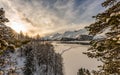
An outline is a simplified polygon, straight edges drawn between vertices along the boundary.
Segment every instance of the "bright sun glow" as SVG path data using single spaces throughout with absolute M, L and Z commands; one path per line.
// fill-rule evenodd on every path
M 25 32 L 27 32 L 27 29 L 26 28 L 23 24 L 15 22 L 12 22 L 11 28 L 17 32 L 19 33 L 20 31 Z

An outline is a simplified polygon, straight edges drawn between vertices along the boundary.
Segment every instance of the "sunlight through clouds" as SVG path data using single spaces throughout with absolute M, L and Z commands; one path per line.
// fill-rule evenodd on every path
M 91 2 L 91 0 L 80 0 L 82 1 L 76 0 L 0 0 L 0 7 L 3 7 L 5 9 L 6 13 L 7 16 L 10 21 L 10 23 L 8 23 L 9 26 L 15 26 L 13 25 L 9 25 L 10 24 L 19 23 L 21 23 L 16 25 L 26 25 L 23 27 L 26 27 L 24 31 L 30 34 L 35 35 L 38 33 L 42 35 L 45 35 L 57 32 L 63 32 L 67 30 L 73 29 L 80 29 L 87 25 L 88 25 L 94 21 L 94 19 L 90 18 L 95 14 L 104 10 L 104 9 L 100 7 L 100 4 L 105 0 L 95 0 Z
M 11 28 L 15 30 L 16 32 L 20 33 L 20 31 L 27 32 L 27 30 L 25 26 L 26 25 L 20 24 L 22 23 L 12 22 Z

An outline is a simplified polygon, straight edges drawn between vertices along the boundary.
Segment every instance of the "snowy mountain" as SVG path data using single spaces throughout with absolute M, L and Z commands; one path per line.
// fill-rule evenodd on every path
M 79 35 L 86 34 L 87 36 L 88 33 L 86 29 L 79 29 L 81 30 L 73 31 L 67 31 L 62 34 L 62 37 L 71 38 L 75 38 Z
M 50 39 L 57 40 L 57 39 L 61 39 L 62 38 L 62 34 L 58 33 L 55 34 L 51 36 L 50 35 Z
M 63 33 L 62 34 L 58 33 L 48 36 L 44 37 L 45 40 L 60 40 L 66 38 L 72 40 L 73 39 L 77 39 L 81 37 L 81 35 L 88 35 L 85 37 L 89 36 L 88 33 L 89 32 L 85 29 L 79 29 L 81 30 L 71 31 L 67 31 Z

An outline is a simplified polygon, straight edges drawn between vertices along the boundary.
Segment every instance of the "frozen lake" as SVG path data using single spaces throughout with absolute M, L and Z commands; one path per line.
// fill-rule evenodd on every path
M 65 75 L 77 75 L 78 69 L 82 67 L 87 69 L 92 70 L 97 69 L 97 66 L 101 64 L 100 62 L 99 62 L 95 59 L 88 58 L 87 55 L 82 54 L 82 52 L 88 51 L 86 50 L 90 47 L 87 45 L 73 44 L 62 44 L 58 43 L 60 44 L 54 42 L 53 44 L 55 48 L 56 52 L 61 53 L 65 50 L 67 49 L 67 51 L 65 51 L 62 55 L 63 59 L 64 71 Z

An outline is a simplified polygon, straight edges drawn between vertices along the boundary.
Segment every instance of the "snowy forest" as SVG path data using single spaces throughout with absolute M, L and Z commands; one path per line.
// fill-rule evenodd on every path
M 6 18 L 6 12 L 1 6 L 0 11 L 0 75 L 67 75 L 64 65 L 67 65 L 63 62 L 65 61 L 64 53 L 65 53 L 69 52 L 72 48 L 75 50 L 74 48 L 79 47 L 80 44 L 74 46 L 70 45 L 70 47 L 64 46 L 68 47 L 65 49 L 61 48 L 58 49 L 62 50 L 63 49 L 63 51 L 61 52 L 57 52 L 55 47 L 58 47 L 59 45 L 51 43 L 53 41 L 57 41 L 55 40 L 45 40 L 38 34 L 35 36 L 29 36 L 29 33 L 25 33 L 21 31 L 19 33 L 17 32 L 5 23 L 10 22 L 10 18 Z M 90 42 L 87 47 L 89 47 L 87 50 L 82 52 L 83 55 L 87 56 L 88 59 L 95 59 L 102 63 L 99 65 L 97 65 L 97 69 L 89 70 L 90 69 L 83 66 L 82 68 L 82 66 L 77 69 L 77 71 L 76 75 L 120 75 L 120 1 L 118 0 L 103 0 L 105 1 L 101 3 L 102 8 L 106 8 L 105 9 L 103 12 L 99 13 L 96 14 L 98 15 L 91 17 L 95 19 L 95 22 L 89 25 L 84 27 L 88 32 L 89 30 L 89 36 L 88 34 L 87 36 L 87 41 L 91 41 Z M 94 39 L 94 36 L 98 35 L 100 34 L 104 35 L 104 38 Z M 79 56 L 77 60 L 82 62 L 80 57 Z M 71 37 L 68 41 L 68 37 L 67 39 L 67 43 L 68 42 L 70 41 L 71 43 Z M 72 59 L 74 56 L 70 55 L 72 56 L 68 57 Z M 81 39 L 85 39 L 86 37 L 85 38 L 86 35 Z M 75 61 L 71 64 L 75 65 Z M 77 40 L 77 42 L 81 41 L 82 40 Z M 72 40 L 73 43 L 76 40 Z M 67 61 L 70 63 L 71 63 L 71 61 Z M 76 30 L 77 34 L 79 33 Z M 77 57 L 77 53 L 78 53 L 77 51 L 76 55 Z M 88 62 L 88 66 L 89 64 L 89 60 Z M 94 67 L 94 63 L 92 63 L 93 65 Z M 89 39 L 88 36 L 90 37 Z M 59 41 L 61 40 L 56 40 Z
M 30 38 L 29 36 L 25 35 L 24 36 L 22 32 L 19 34 L 17 33 L 9 27 L 4 24 L 4 23 L 9 21 L 5 16 L 5 12 L 3 8 L 1 8 L 0 11 L 0 75 L 63 75 L 62 64 L 62 58 L 60 54 L 56 53 L 55 54 L 54 48 L 51 44 L 44 42 L 40 41 L 38 37 L 37 35 L 36 38 Z

